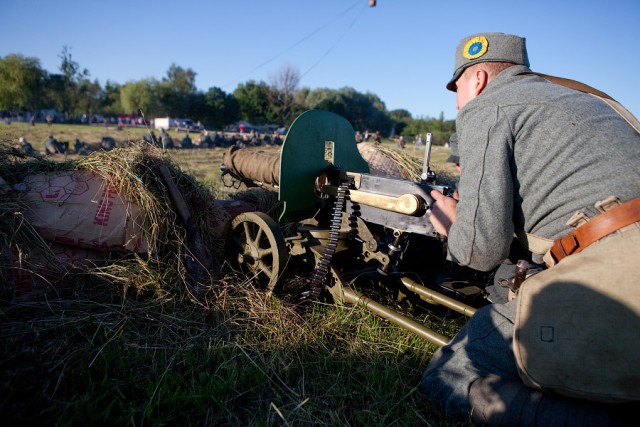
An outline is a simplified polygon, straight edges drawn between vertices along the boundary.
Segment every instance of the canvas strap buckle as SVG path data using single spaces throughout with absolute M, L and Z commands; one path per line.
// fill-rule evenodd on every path
M 572 232 L 559 239 L 555 240 L 550 250 L 550 255 L 556 264 L 569 255 L 580 252 L 593 243 L 611 234 L 624 227 L 640 220 L 640 197 L 624 203 L 596 216 L 589 221 Z

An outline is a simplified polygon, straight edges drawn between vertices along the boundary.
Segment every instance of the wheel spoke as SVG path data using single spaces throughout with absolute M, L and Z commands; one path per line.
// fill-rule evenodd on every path
M 253 243 L 251 231 L 250 224 L 249 222 L 243 222 L 244 236 L 245 234 L 246 241 L 248 244 Z
M 262 259 L 265 257 L 272 255 L 274 251 L 274 249 L 273 247 L 270 247 L 266 248 L 261 248 L 258 250 L 259 258 Z
M 260 240 L 263 234 L 264 234 L 264 230 L 262 228 L 258 228 L 255 237 L 253 241 L 254 242 L 256 247 L 259 248 L 260 248 Z
M 232 230 L 228 245 L 230 259 L 240 270 L 253 277 L 257 285 L 270 292 L 274 290 L 286 261 L 286 244 L 277 223 L 267 215 L 261 212 L 248 212 L 238 215 L 232 222 Z
M 260 260 L 258 264 L 258 269 L 263 273 L 270 279 L 274 278 L 273 277 L 273 270 L 266 264 L 261 260 Z

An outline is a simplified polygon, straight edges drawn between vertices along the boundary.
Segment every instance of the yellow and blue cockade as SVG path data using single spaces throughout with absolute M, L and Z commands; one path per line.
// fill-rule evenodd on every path
M 471 39 L 466 43 L 463 52 L 463 56 L 468 59 L 471 60 L 478 58 L 485 54 L 487 51 L 488 45 L 488 41 L 484 36 L 479 36 Z

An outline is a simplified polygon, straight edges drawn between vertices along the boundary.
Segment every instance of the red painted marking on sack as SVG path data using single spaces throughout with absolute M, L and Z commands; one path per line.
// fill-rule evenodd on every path
M 103 226 L 108 226 L 110 216 L 112 211 L 113 201 L 109 200 L 117 197 L 116 191 L 109 187 L 106 187 L 103 192 L 101 196 L 101 200 L 98 202 L 98 206 L 95 214 L 93 224 Z
M 61 188 L 57 188 L 53 187 L 46 190 L 45 190 L 43 195 L 44 199 L 58 199 L 62 190 Z

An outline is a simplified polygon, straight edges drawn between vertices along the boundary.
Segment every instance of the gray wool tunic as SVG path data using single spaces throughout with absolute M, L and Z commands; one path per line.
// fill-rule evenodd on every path
M 560 86 L 534 75 L 516 75 L 531 70 L 524 66 L 513 66 L 498 74 L 487 86 L 483 92 L 460 110 L 456 120 L 459 147 L 461 174 L 459 185 L 460 202 L 457 207 L 457 219 L 449 231 L 448 248 L 451 260 L 484 272 L 490 270 L 507 258 L 515 228 L 544 238 L 555 239 L 572 231 L 566 222 L 577 211 L 581 210 L 591 218 L 597 214 L 593 204 L 614 194 L 624 202 L 640 196 L 640 135 L 607 105 L 596 97 Z

